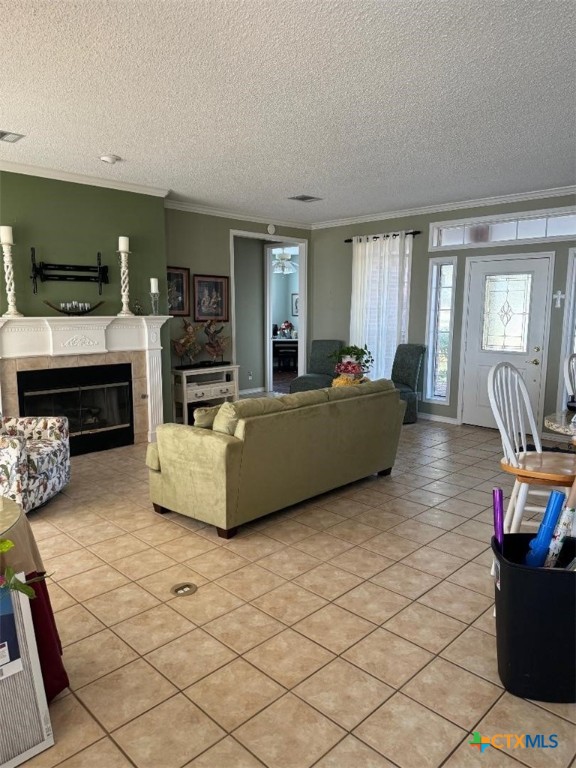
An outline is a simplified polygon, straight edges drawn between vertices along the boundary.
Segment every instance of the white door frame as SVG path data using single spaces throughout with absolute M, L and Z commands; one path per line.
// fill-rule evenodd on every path
M 568 252 L 567 279 L 566 279 L 564 312 L 561 349 L 560 366 L 560 372 L 558 385 L 557 404 L 557 410 L 560 411 L 566 409 L 567 393 L 565 385 L 563 373 L 563 366 L 565 358 L 572 352 L 572 345 L 574 334 L 574 326 L 576 322 L 576 248 L 570 248 Z
M 307 334 L 307 263 L 308 243 L 307 239 L 264 233 L 230 229 L 230 318 L 232 341 L 232 360 L 235 365 L 237 361 L 236 354 L 235 290 L 234 237 L 241 237 L 272 242 L 281 242 L 299 246 L 298 291 L 299 295 L 298 338 L 298 375 L 304 374 L 306 366 Z M 270 266 L 265 262 L 265 309 L 266 313 L 265 326 L 265 358 L 264 363 L 265 387 L 268 383 L 272 366 L 271 334 L 272 322 L 269 283 L 270 285 Z
M 544 342 L 541 361 L 543 384 L 540 391 L 540 397 L 535 409 L 535 416 L 540 415 L 543 419 L 543 408 L 547 375 L 547 363 L 550 322 L 551 298 L 554 274 L 555 252 L 537 252 L 470 256 L 466 258 L 462 321 L 462 329 L 460 353 L 458 400 L 457 413 L 458 424 L 463 424 L 464 392 L 464 380 L 465 358 L 469 316 L 469 300 L 471 276 L 471 264 L 478 262 L 484 263 L 494 261 L 494 262 L 546 257 L 550 258 L 550 266 L 547 290 L 545 299 L 546 303 L 544 337 Z M 542 422 L 537 426 L 542 427 Z

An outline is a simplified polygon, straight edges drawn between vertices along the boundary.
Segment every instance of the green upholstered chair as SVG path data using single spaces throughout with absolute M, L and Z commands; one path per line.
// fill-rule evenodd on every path
M 407 405 L 403 423 L 415 423 L 417 419 L 417 407 L 418 399 L 417 388 L 420 371 L 426 348 L 423 344 L 399 344 L 396 351 L 392 369 L 391 378 L 395 386 L 399 390 L 401 399 L 405 400 Z
M 337 361 L 331 355 L 344 346 L 343 342 L 339 340 L 312 340 L 308 369 L 308 373 L 297 377 L 290 383 L 290 393 L 319 389 L 330 386 L 334 377 L 334 369 Z

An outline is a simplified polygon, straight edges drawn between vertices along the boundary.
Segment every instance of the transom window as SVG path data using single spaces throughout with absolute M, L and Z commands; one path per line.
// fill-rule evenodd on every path
M 502 215 L 498 217 L 483 217 L 472 219 L 433 223 L 430 228 L 429 251 L 441 250 L 484 247 L 506 242 L 524 243 L 571 239 L 576 235 L 576 206 L 551 210 Z

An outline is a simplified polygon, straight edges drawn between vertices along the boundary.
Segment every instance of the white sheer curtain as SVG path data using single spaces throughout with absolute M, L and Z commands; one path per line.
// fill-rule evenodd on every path
M 407 342 L 409 309 L 410 279 L 413 235 L 403 232 L 372 236 L 356 236 L 353 240 L 352 289 L 350 332 L 350 343 L 362 347 L 366 344 L 373 355 L 375 362 L 370 375 L 372 379 L 389 378 L 397 344 Z

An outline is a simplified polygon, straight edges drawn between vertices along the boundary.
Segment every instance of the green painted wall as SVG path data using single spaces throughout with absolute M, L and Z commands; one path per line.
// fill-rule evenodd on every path
M 246 232 L 249 238 L 250 233 L 266 234 L 267 223 L 250 222 L 170 209 L 166 209 L 166 245 L 168 266 L 189 267 L 192 279 L 193 274 L 230 275 L 230 234 L 232 230 Z M 257 360 L 251 356 L 246 361 L 237 354 L 237 361 L 240 366 L 240 388 L 253 388 L 264 385 L 262 361 L 262 385 L 256 383 Z M 277 226 L 276 235 L 309 240 L 310 232 L 302 229 Z M 173 318 L 170 322 L 172 339 L 182 335 L 182 318 Z M 253 370 L 254 376 L 252 382 L 247 382 L 247 370 Z M 229 323 L 222 333 L 231 335 Z M 238 314 L 242 314 L 243 307 L 239 307 Z M 179 362 L 177 358 L 173 358 L 174 365 Z M 252 302 L 261 301 L 254 296 Z M 198 359 L 205 359 L 205 355 L 200 355 Z M 259 290 L 262 297 L 263 287 Z M 259 340 L 263 338 L 260 332 Z M 245 240 L 240 236 L 239 241 Z
M 265 358 L 264 341 L 265 301 L 264 240 L 236 237 L 234 241 L 235 261 L 234 259 L 236 359 L 240 362 L 239 381 L 239 391 L 265 387 Z M 249 379 L 249 370 L 252 374 L 252 380 Z
M 105 302 L 93 313 L 99 315 L 116 315 L 121 309 L 120 272 L 117 251 L 119 234 L 130 236 L 130 301 L 132 309 L 136 299 L 140 302 L 145 314 L 150 313 L 149 292 L 149 277 L 159 277 L 161 295 L 165 297 L 165 267 L 164 202 L 162 198 L 19 174 L 0 172 L 0 221 L 13 227 L 15 244 L 13 249 L 15 281 L 19 311 L 28 316 L 42 316 L 56 313 L 44 304 L 44 299 L 56 303 L 67 300 Z M 35 296 L 32 289 L 30 247 L 36 247 L 36 261 L 90 265 L 96 265 L 96 252 L 101 251 L 103 264 L 108 265 L 110 281 L 99 297 L 97 283 L 38 282 L 38 292 Z M 0 296 L 0 310 L 5 311 L 6 299 L 3 291 Z
M 567 196 L 498 205 L 387 219 L 373 222 L 312 230 L 309 281 L 309 338 L 340 338 L 348 341 L 351 291 L 352 244 L 343 241 L 357 234 L 367 235 L 406 229 L 421 230 L 422 234 L 414 239 L 410 302 L 409 342 L 425 342 L 429 256 L 440 255 L 428 253 L 429 226 L 433 222 L 574 205 L 574 196 Z M 502 244 L 492 247 L 449 252 L 457 255 L 457 277 L 450 405 L 420 403 L 421 412 L 456 418 L 465 268 L 466 257 L 502 253 L 555 252 L 554 289 L 565 290 L 569 247 L 576 246 L 576 241 L 558 243 L 543 243 L 531 245 L 516 245 Z M 560 367 L 560 350 L 563 316 L 563 310 L 552 309 L 545 402 L 545 412 L 555 411 Z
M 117 252 L 119 234 L 129 236 L 132 254 L 129 258 L 130 292 L 130 306 L 134 311 L 134 301 L 139 300 L 145 315 L 150 312 L 149 293 L 150 277 L 158 277 L 161 296 L 160 312 L 166 314 L 166 271 L 164 213 L 164 202 L 162 198 L 92 186 L 0 171 L 0 224 L 12 226 L 15 244 L 13 250 L 15 288 L 17 308 L 26 316 L 46 316 L 59 314 L 45 304 L 45 300 L 57 305 L 62 301 L 87 301 L 94 304 L 100 300 L 105 302 L 94 311 L 94 315 L 116 315 L 121 309 L 120 269 Z M 38 281 L 38 293 L 34 294 L 31 279 L 30 247 L 35 247 L 37 262 L 96 265 L 96 254 L 100 250 L 103 264 L 108 265 L 110 282 L 99 297 L 97 283 Z M 162 331 L 163 351 L 165 418 L 172 414 L 166 392 L 169 388 L 168 330 Z M 2 273 L 0 296 L 0 314 L 6 310 L 6 298 Z

